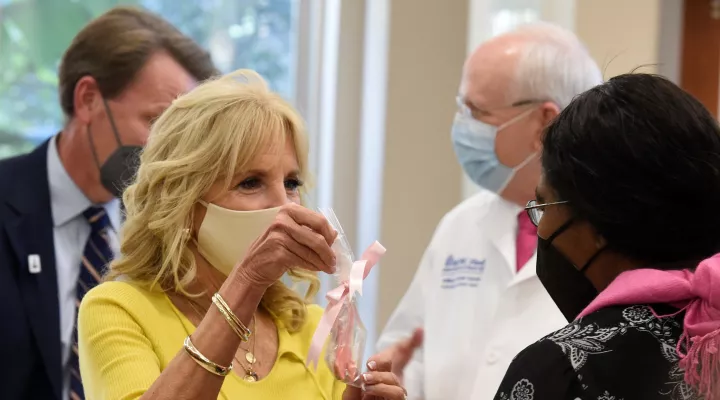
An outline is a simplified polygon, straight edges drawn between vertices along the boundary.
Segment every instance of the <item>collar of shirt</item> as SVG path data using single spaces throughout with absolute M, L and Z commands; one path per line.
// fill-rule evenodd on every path
M 311 324 L 306 320 L 306 323 L 300 331 L 294 333 L 290 333 L 282 321 L 273 313 L 268 310 L 277 328 L 278 336 L 278 359 L 282 356 L 288 354 L 294 355 L 294 357 L 302 361 L 304 361 L 307 354 L 309 344 L 315 329 L 315 325 Z M 307 317 L 309 318 L 309 312 Z
M 53 222 L 55 227 L 61 226 L 71 220 L 78 216 L 86 209 L 92 205 L 90 201 L 70 177 L 60 159 L 57 147 L 57 142 L 58 134 L 49 141 L 47 164 Z M 116 232 L 120 225 L 120 207 L 118 199 L 114 199 L 102 205 L 107 211 L 111 224 Z
M 278 327 L 278 356 L 289 354 L 292 354 L 298 360 L 304 361 L 308 350 L 308 345 L 313 336 L 307 336 L 308 332 L 304 330 L 300 332 L 290 333 L 280 320 L 275 320 L 275 322 Z M 312 328 L 309 333 L 311 335 L 315 332 Z

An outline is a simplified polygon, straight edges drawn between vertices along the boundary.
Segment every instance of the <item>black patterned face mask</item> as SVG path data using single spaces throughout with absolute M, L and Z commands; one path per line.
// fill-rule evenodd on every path
M 584 273 L 604 248 L 597 251 L 582 268 L 578 268 L 552 245 L 553 240 L 569 228 L 574 221 L 571 219 L 554 232 L 547 240 L 538 236 L 537 264 L 536 269 L 538 277 L 558 308 L 569 322 L 573 321 L 595 298 L 598 294 L 597 290 Z

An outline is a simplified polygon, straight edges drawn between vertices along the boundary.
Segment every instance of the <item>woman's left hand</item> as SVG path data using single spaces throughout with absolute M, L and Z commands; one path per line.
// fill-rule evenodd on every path
M 367 365 L 369 371 L 362 374 L 361 379 L 364 385 L 364 389 L 350 386 L 347 387 L 343 395 L 343 400 L 402 400 L 407 399 L 406 391 L 395 374 L 391 372 L 392 368 L 392 359 L 387 355 L 381 353 L 370 358 Z

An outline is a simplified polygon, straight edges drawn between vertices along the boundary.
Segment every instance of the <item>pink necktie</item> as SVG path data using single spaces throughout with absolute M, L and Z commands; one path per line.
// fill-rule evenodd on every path
M 537 229 L 530 219 L 525 210 L 522 210 L 518 216 L 518 227 L 516 245 L 516 249 L 517 271 L 518 271 L 529 261 L 536 249 L 537 245 Z

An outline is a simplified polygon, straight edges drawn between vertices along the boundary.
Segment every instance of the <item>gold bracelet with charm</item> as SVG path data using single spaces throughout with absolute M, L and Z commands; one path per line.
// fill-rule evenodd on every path
M 252 333 L 233 312 L 219 293 L 215 293 L 212 298 L 213 303 L 224 317 L 230 326 L 243 342 L 248 342 Z
M 225 377 L 232 371 L 233 367 L 232 361 L 228 367 L 224 367 L 217 364 L 211 361 L 200 352 L 193 344 L 189 336 L 187 336 L 184 342 L 184 348 L 186 351 L 196 363 L 206 370 L 218 376 Z

